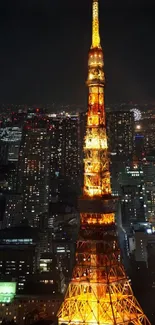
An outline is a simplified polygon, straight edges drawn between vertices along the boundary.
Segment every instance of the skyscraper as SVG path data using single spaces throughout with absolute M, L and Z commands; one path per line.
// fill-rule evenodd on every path
M 114 161 L 120 161 L 127 162 L 127 161 L 132 159 L 133 158 L 134 146 L 134 116 L 133 112 L 129 111 L 115 111 L 113 112 L 107 112 L 106 116 L 107 118 L 107 128 L 108 144 L 108 148 L 110 153 L 113 160 Z
M 142 162 L 143 164 L 144 180 L 146 192 L 146 217 L 148 221 L 152 223 L 153 227 L 155 224 L 155 152 L 153 151 L 152 151 L 144 158 Z
M 51 170 L 51 178 L 54 182 L 55 178 L 59 176 L 67 181 L 68 180 L 72 185 L 72 189 L 78 192 L 79 188 L 79 164 L 80 166 L 79 157 L 79 118 L 78 114 L 74 115 L 59 114 L 52 116 L 50 121 L 51 125 L 50 130 L 51 156 L 50 160 Z M 52 188 L 53 186 L 53 181 L 52 183 Z
M 127 167 L 122 171 L 119 176 L 119 182 L 121 189 L 121 203 L 122 217 L 122 221 L 123 227 L 127 230 L 131 230 L 131 226 L 133 223 L 144 222 L 146 221 L 146 215 L 145 217 L 146 211 L 146 194 L 145 190 L 144 177 L 142 168 L 131 168 Z
M 120 260 L 120 252 L 118 244 L 115 221 L 115 199 L 111 194 L 109 164 L 107 150 L 107 141 L 105 123 L 104 98 L 104 93 L 103 52 L 100 44 L 98 10 L 98 0 L 93 0 L 93 30 L 92 45 L 89 53 L 88 64 L 88 78 L 87 82 L 89 90 L 87 122 L 84 150 L 84 181 L 83 196 L 80 201 L 81 223 L 79 238 L 77 242 L 76 261 L 71 281 L 63 303 L 58 314 L 59 324 L 109 324 L 150 324 L 143 312 L 135 298 L 126 276 L 123 266 Z
M 38 119 L 31 120 L 27 123 L 24 129 L 23 134 L 19 156 L 18 175 L 18 191 L 22 193 L 23 199 L 22 216 L 28 220 L 30 225 L 35 227 L 39 226 L 40 220 L 40 215 L 48 211 L 49 180 L 50 166 L 50 153 L 49 138 L 47 124 L 46 120 L 37 118 Z
M 107 118 L 107 130 L 108 142 L 108 146 L 110 157 L 111 165 L 110 163 L 111 178 L 112 192 L 116 195 L 120 194 L 120 188 L 118 180 L 119 174 L 126 165 L 129 165 L 133 158 L 134 148 L 134 116 L 133 112 L 127 111 L 116 111 L 112 112 L 107 112 L 106 116 Z
M 9 127 L 7 128 L 1 129 L 0 136 L 0 147 L 1 159 L 1 163 L 6 164 L 7 164 L 10 162 L 12 162 L 17 163 L 18 159 L 20 144 L 22 136 L 22 132 L 21 128 L 17 127 Z

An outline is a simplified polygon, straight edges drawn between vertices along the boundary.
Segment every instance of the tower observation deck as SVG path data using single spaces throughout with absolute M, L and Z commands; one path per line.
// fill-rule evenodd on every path
M 115 220 L 115 213 L 116 199 L 111 195 L 111 191 L 107 140 L 105 122 L 104 97 L 104 86 L 105 82 L 104 73 L 104 62 L 103 53 L 100 42 L 99 27 L 99 5 L 98 0 L 93 0 L 92 7 L 92 45 L 89 52 L 88 61 L 88 76 L 87 80 L 88 90 L 88 108 L 87 115 L 86 134 L 84 144 L 84 181 L 83 196 L 79 201 L 80 216 L 81 224 L 77 243 L 76 256 L 76 263 L 73 271 L 72 278 L 67 290 L 64 301 L 58 313 L 59 325 L 64 324 L 78 325 L 82 324 L 89 325 L 123 325 L 121 324 L 131 325 L 150 324 L 148 320 L 133 294 L 132 290 L 128 281 L 121 259 L 117 236 Z

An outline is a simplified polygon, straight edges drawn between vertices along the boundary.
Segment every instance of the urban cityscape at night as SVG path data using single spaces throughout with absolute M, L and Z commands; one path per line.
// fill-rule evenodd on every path
M 40 1 L 28 1 L 24 4 L 16 3 L 15 8 L 7 4 L 1 5 L 1 22 L 4 33 L 2 40 L 4 48 L 0 54 L 2 61 L 6 63 L 6 74 L 3 66 L 4 79 L 0 78 L 0 262 L 0 324 L 5 325 L 51 325 L 155 325 L 155 97 L 153 73 L 155 68 L 152 58 L 155 48 L 152 44 L 155 28 L 155 24 L 153 20 L 154 4 L 150 2 L 141 5 L 137 2 L 124 4 L 122 0 L 118 0 L 118 5 L 111 0 L 87 0 L 83 3 L 74 3 L 70 0 L 53 2 L 46 0 L 44 4 Z M 131 31 L 135 30 L 131 60 L 128 52 L 131 41 L 129 34 L 128 16 L 133 17 Z M 141 27 L 147 40 L 150 55 L 142 48 Z M 144 71 L 148 68 L 145 81 L 137 74 L 142 66 L 142 59 Z M 115 11 L 121 17 L 115 30 L 116 17 L 113 19 Z M 114 31 L 114 37 L 121 35 L 115 54 L 116 39 L 111 36 Z M 135 64 L 132 60 L 138 58 L 142 50 L 141 58 Z M 126 34 L 129 43 L 126 49 L 125 38 Z M 112 78 L 112 74 L 117 85 L 115 90 Z M 47 63 L 51 54 L 50 60 L 54 68 Z M 144 31 L 147 24 L 148 36 Z M 148 34 L 151 25 L 152 35 Z M 125 52 L 122 60 L 122 48 Z

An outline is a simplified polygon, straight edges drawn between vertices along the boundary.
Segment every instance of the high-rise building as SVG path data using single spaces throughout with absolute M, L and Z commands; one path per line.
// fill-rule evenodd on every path
M 148 234 L 144 231 L 139 231 L 135 232 L 135 249 L 134 253 L 135 257 L 135 261 L 139 262 L 143 262 L 147 263 L 147 250 Z
M 1 184 L 1 189 L 6 192 L 7 190 L 9 191 L 7 192 L 12 191 L 12 193 L 16 193 L 17 189 L 17 167 L 19 154 L 19 150 L 21 141 L 22 133 L 22 129 L 18 127 L 8 127 L 0 129 L 0 166 L 1 164 L 0 173 L 0 177 L 3 176 L 4 180 L 4 184 Z
M 79 237 L 77 242 L 76 259 L 76 264 L 74 268 L 72 278 L 65 296 L 64 301 L 58 313 L 59 324 L 110 324 L 150 324 L 134 296 L 121 261 L 115 222 L 115 208 L 116 200 L 111 194 L 110 176 L 105 123 L 104 98 L 104 91 L 103 52 L 100 44 L 98 10 L 98 0 L 93 0 L 93 30 L 92 45 L 89 53 L 88 64 L 88 78 L 87 82 L 89 91 L 87 121 L 84 149 L 85 158 L 84 161 L 84 179 L 83 196 L 79 203 L 81 222 Z
M 18 174 L 18 190 L 22 195 L 23 199 L 22 206 L 22 218 L 28 219 L 30 225 L 35 227 L 39 226 L 40 220 L 40 214 L 48 212 L 49 185 L 50 181 L 49 177 L 50 175 L 50 141 L 49 131 L 47 125 L 47 121 L 44 117 L 38 118 L 39 117 L 27 121 L 27 122 L 24 128 L 20 151 L 19 155 Z
M 131 226 L 135 223 L 142 222 L 146 221 L 146 196 L 144 179 L 143 170 L 140 168 L 132 168 L 126 167 L 119 175 L 119 182 L 121 190 L 121 201 L 122 219 L 122 223 L 124 228 L 125 226 L 125 229 L 130 231 Z
M 6 164 L 9 162 L 12 162 L 17 163 L 18 161 L 19 151 L 22 135 L 22 129 L 18 127 L 7 127 L 9 128 L 4 128 L 0 130 L 0 147 L 1 159 L 1 163 Z
M 79 215 L 73 206 L 71 207 L 66 205 L 61 202 L 51 202 L 50 205 L 49 212 L 48 227 L 51 232 L 52 236 L 52 240 L 51 249 L 57 257 L 57 262 L 60 271 L 61 269 L 66 281 L 67 283 L 69 278 L 70 279 L 74 262 L 75 252 L 75 244 L 77 237 L 77 232 L 79 221 Z
M 145 117 L 142 122 L 143 122 L 142 125 L 144 137 L 144 145 L 145 153 L 148 154 L 149 154 L 150 151 L 154 150 L 155 146 L 155 119 L 154 115 L 152 116 L 149 117 L 151 118 L 146 117 L 145 115 Z
M 132 160 L 134 151 L 134 116 L 133 112 L 127 111 L 117 111 L 111 112 L 111 111 L 106 113 L 107 121 L 107 130 L 108 142 L 108 146 L 110 157 L 111 164 L 110 165 L 111 179 L 112 191 L 114 195 L 120 194 L 120 189 L 118 180 L 119 174 L 126 165 L 129 165 Z
M 107 126 L 108 146 L 109 152 L 113 160 L 126 162 L 130 160 L 132 160 L 133 156 L 134 148 L 134 116 L 133 112 L 129 111 L 116 111 L 114 112 L 107 112 L 106 115 Z
M 149 222 L 150 221 L 154 226 L 155 224 L 155 152 L 153 151 L 154 152 L 150 152 L 143 160 L 143 166 L 144 178 L 146 193 L 146 216 Z
M 139 123 L 139 120 L 138 123 L 135 123 L 135 127 L 134 142 L 134 161 L 140 166 L 141 166 L 141 162 L 145 155 L 145 146 L 146 148 L 145 142 L 144 131 L 145 133 L 144 128 L 142 122 Z
M 140 119 L 135 120 L 135 157 L 139 158 L 139 163 L 142 157 L 143 158 L 150 153 L 150 151 L 154 150 L 155 146 L 155 122 L 154 107 L 151 109 L 150 109 L 146 107 L 145 108 L 142 112 L 141 117 Z
M 52 182 L 51 187 L 53 186 L 55 179 L 59 177 L 64 179 L 70 183 L 75 191 L 79 191 L 80 183 L 79 185 L 80 165 L 79 151 L 80 147 L 79 140 L 80 142 L 79 129 L 79 115 L 70 115 L 63 113 L 65 114 L 52 115 L 50 121 L 51 124 L 50 129 L 50 139 L 51 151 L 50 155 L 51 167 L 51 178 Z

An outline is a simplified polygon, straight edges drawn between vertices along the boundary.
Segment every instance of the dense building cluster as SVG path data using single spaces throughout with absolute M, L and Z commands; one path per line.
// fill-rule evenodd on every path
M 30 324 L 43 318 L 55 320 L 58 309 L 63 300 L 67 285 L 70 283 L 64 303 L 59 313 L 60 322 L 76 324 L 90 322 L 106 324 L 132 324 L 148 324 L 148 321 L 133 295 L 128 279 L 125 274 L 124 265 L 139 295 L 139 286 L 144 282 L 148 294 L 146 298 L 154 296 L 155 282 L 155 268 L 154 264 L 155 252 L 155 121 L 154 106 L 150 105 L 127 104 L 111 105 L 104 110 L 104 62 L 102 49 L 100 44 L 98 14 L 98 0 L 93 0 L 93 29 L 92 46 L 89 53 L 88 66 L 88 112 L 80 107 L 67 107 L 67 110 L 58 109 L 54 110 L 52 105 L 47 107 L 9 106 L 2 105 L 0 116 L 0 324 L 6 319 L 19 324 Z M 154 307 L 153 302 L 145 312 L 153 318 L 152 311 Z M 112 204 L 115 200 L 119 201 L 116 215 Z M 117 237 L 118 231 L 124 266 L 122 262 Z M 139 298 L 141 305 L 146 305 L 143 293 Z M 78 198 L 82 193 L 82 197 L 79 209 Z M 79 299 L 73 301 L 74 292 Z M 77 243 L 76 264 L 75 259 L 76 242 Z M 120 295 L 124 305 L 120 305 Z M 80 228 L 80 237 L 76 236 Z
M 44 253 L 50 253 L 57 268 L 59 269 L 59 278 L 62 285 L 58 285 L 55 294 L 60 294 L 65 290 L 66 284 L 70 278 L 74 261 L 75 245 L 79 224 L 79 215 L 77 211 L 77 199 L 83 184 L 83 141 L 85 133 L 86 113 L 52 113 L 42 110 L 37 111 L 32 109 L 23 113 L 21 122 L 21 111 L 16 113 L 16 127 L 13 122 L 0 129 L 0 157 L 1 161 L 0 170 L 0 226 L 2 232 L 10 229 L 7 240 L 0 244 L 5 250 L 5 257 L 2 253 L 0 272 L 1 281 L 11 281 L 15 279 L 17 283 L 17 291 L 24 292 L 28 277 L 40 272 L 40 260 Z M 139 262 L 142 270 L 146 267 L 153 275 L 154 270 L 152 260 L 153 256 L 155 220 L 154 216 L 155 208 L 154 170 L 155 166 L 155 155 L 153 145 L 153 108 L 138 107 L 138 113 L 131 109 L 130 105 L 123 106 L 119 105 L 106 109 L 106 122 L 112 187 L 113 195 L 120 196 L 120 212 L 118 222 L 120 226 L 120 236 L 124 252 L 134 263 L 135 268 L 139 267 Z M 34 244 L 27 242 L 27 238 L 22 230 L 26 226 L 35 229 L 39 240 Z M 20 261 L 24 261 L 23 265 L 31 265 L 23 273 L 30 272 L 25 276 L 20 274 L 19 270 Z M 26 257 L 30 248 L 33 263 L 27 263 Z M 154 279 L 151 275 L 149 280 L 150 287 L 154 288 Z M 21 237 L 15 236 L 17 227 L 21 227 L 19 231 Z M 23 250 L 25 260 L 20 259 L 20 251 Z M 15 255 L 15 259 L 10 259 L 12 249 Z M 52 281 L 56 282 L 51 278 L 37 281 Z M 16 262 L 15 272 L 12 260 Z M 142 240 L 143 245 L 137 244 Z

